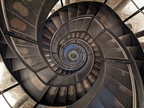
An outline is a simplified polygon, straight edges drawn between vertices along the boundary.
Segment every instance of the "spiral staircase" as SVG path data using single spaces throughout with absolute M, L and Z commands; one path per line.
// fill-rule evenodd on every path
M 0 64 L 2 71 L 0 87 L 0 104 L 4 104 L 4 108 L 27 108 L 38 107 L 38 105 L 43 105 L 53 107 L 60 107 L 62 106 L 70 108 L 143 108 L 144 104 L 143 81 L 142 83 L 143 73 L 143 66 L 144 58 L 143 51 L 139 42 L 133 33 L 124 23 L 114 11 L 106 4 L 107 0 L 104 2 L 95 2 L 91 1 L 79 2 L 63 6 L 47 18 L 48 14 L 58 1 L 59 0 L 1 0 L 0 17 L 1 26 L 0 43 L 0 49 L 1 53 L 0 60 Z M 9 94 L 16 100 L 11 101 Z

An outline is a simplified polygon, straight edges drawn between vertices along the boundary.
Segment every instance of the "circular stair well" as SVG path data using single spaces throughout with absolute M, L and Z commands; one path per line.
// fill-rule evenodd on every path
M 1 26 L 0 31 L 0 49 L 1 53 L 0 58 L 0 72 L 1 70 L 0 79 L 0 103 L 4 106 L 1 108 L 31 108 L 45 105 L 49 108 L 57 107 L 78 108 L 143 108 L 144 104 L 144 94 L 142 78 L 143 64 L 144 58 L 143 51 L 138 40 L 135 35 L 125 24 L 114 11 L 106 4 L 107 0 L 103 2 L 86 1 L 73 3 L 63 6 L 50 15 L 48 16 L 49 13 L 58 1 L 59 0 L 1 0 L 0 17 Z

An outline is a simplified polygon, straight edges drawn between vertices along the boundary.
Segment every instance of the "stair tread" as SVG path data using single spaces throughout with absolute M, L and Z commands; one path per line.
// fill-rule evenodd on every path
M 122 85 L 111 78 L 107 76 L 105 78 L 104 84 L 105 86 L 111 93 L 113 95 L 118 99 L 116 100 L 120 100 L 118 101 L 126 107 L 130 107 L 131 108 L 132 102 L 132 91 L 131 91 Z M 127 104 L 128 103 L 130 104 Z
M 130 34 L 125 34 L 127 35 L 123 35 L 118 38 L 123 42 L 124 45 L 128 46 L 132 46 L 133 44 L 132 39 Z
M 46 38 L 50 41 L 52 38 L 53 34 L 52 33 L 49 29 L 45 28 L 44 27 L 43 34 L 44 40 Z
M 35 99 L 40 100 L 41 100 L 41 99 L 46 91 L 47 91 L 48 87 L 49 86 L 44 85 L 37 77 L 33 72 L 26 68 L 26 69 L 19 70 L 18 73 L 21 79 L 23 85 Z
M 52 16 L 51 17 L 51 18 L 57 29 L 59 29 L 60 28 L 62 24 L 59 14 Z
M 82 82 L 85 93 L 89 91 L 91 89 L 91 85 L 87 78 L 85 78 Z
M 72 6 L 68 6 L 68 16 L 69 20 L 77 16 L 77 9 L 78 7 L 74 5 L 70 5 Z
M 87 78 L 89 81 L 91 85 L 91 87 L 94 83 L 96 79 L 92 73 L 90 73 L 87 77 Z
M 108 66 L 109 66 L 116 69 L 121 70 L 119 71 L 129 72 L 129 70 L 127 66 L 127 64 L 120 63 L 116 62 L 118 63 L 114 62 L 106 62 Z
M 110 49 L 106 48 L 104 49 L 102 49 L 104 54 L 105 58 L 110 58 L 123 59 L 125 58 L 123 54 L 121 49 L 119 48 L 108 48 Z
M 12 22 L 10 24 L 10 28 L 11 32 L 20 34 L 17 36 L 22 36 L 20 35 L 24 36 L 23 35 L 30 37 L 33 37 L 31 38 L 35 37 L 35 31 L 36 29 L 34 28 L 36 27 L 30 24 L 26 21 L 25 21 L 19 17 L 15 15 L 8 11 L 7 12 L 8 22 Z
M 48 50 L 48 49 L 50 49 L 50 46 L 49 43 L 43 42 L 42 48 L 44 52 L 45 49 L 46 51 L 50 51 L 50 50 Z M 47 50 L 46 49 L 47 49 Z
M 67 96 L 67 101 L 70 102 L 75 102 L 76 100 L 76 89 L 74 85 L 70 85 L 72 86 L 68 86 L 68 90 L 67 93 L 68 91 Z
M 38 15 L 41 8 L 42 4 L 40 0 L 36 1 L 29 1 L 31 2 L 27 1 L 23 1 L 30 10 L 36 15 Z
M 82 83 L 77 83 L 76 86 L 76 97 L 79 99 L 80 98 L 85 94 L 84 89 Z
M 31 68 L 35 69 L 33 70 L 38 70 L 47 66 L 48 65 L 44 62 L 37 62 L 39 63 L 35 63 L 31 64 Z
M 37 24 L 36 23 L 37 16 L 28 8 L 30 7 L 26 7 L 28 6 L 23 2 L 21 1 L 17 2 L 9 1 L 10 2 L 6 2 L 6 6 L 7 10 L 13 11 L 12 12 L 26 21 L 27 21 L 33 25 Z M 20 9 L 21 5 L 25 11 L 26 12 L 22 12 L 22 9 Z
M 13 53 L 9 47 L 7 45 L 6 50 L 5 58 L 17 58 Z
M 119 69 L 114 68 L 110 66 L 106 66 L 106 70 L 107 68 L 106 73 L 107 75 L 112 78 L 116 81 L 120 83 L 124 86 L 130 90 L 132 90 L 131 83 L 130 75 L 129 72 L 124 71 Z
M 114 48 L 116 47 L 113 48 L 109 48 L 111 47 L 107 45 L 108 46 L 102 45 L 100 46 L 103 46 L 103 49 L 102 49 L 106 58 L 125 58 L 122 52 L 122 49 L 119 47 Z M 136 61 L 138 57 L 137 54 L 137 46 L 128 46 L 126 47 L 127 49 L 131 54 Z M 105 47 L 105 48 L 104 49 L 104 47 Z M 108 47 L 108 48 L 107 49 L 107 47 Z
M 10 61 L 12 61 L 12 67 L 13 71 L 17 71 L 25 68 L 27 67 L 17 58 L 14 58 Z M 34 62 L 30 64 L 27 63 L 29 62 L 26 62 L 28 65 L 36 70 L 37 69 L 41 66 L 44 66 L 43 62 L 36 63 Z M 34 58 L 35 58 L 35 57 L 34 56 Z
M 48 38 L 48 37 L 43 36 L 42 39 L 42 43 L 49 43 L 50 45 L 51 39 L 52 36 Z
M 92 24 L 91 22 L 90 26 L 88 30 L 88 34 L 89 32 L 94 39 L 99 35 L 99 34 L 103 32 L 104 28 L 99 22 L 97 19 L 93 19 Z M 95 29 L 96 28 L 98 29 Z
M 58 70 L 59 66 L 55 64 L 52 68 L 55 72 Z
M 138 58 L 138 47 L 136 46 L 130 46 L 126 47 L 136 61 Z
M 103 104 L 102 103 L 99 99 L 98 97 L 95 97 L 91 102 L 88 107 L 89 108 L 104 108 Z
M 125 35 L 119 37 L 119 38 L 122 43 L 127 46 L 132 46 L 132 44 L 133 44 L 131 39 L 130 34 Z M 108 46 L 112 48 L 116 48 L 119 47 L 115 39 L 112 39 L 108 40 L 102 43 L 103 44 L 106 46 Z
M 45 100 L 46 99 L 48 104 L 50 105 L 54 105 L 53 104 L 56 98 L 57 92 L 58 94 L 59 87 L 50 87 L 47 92 L 45 96 Z
M 12 51 L 8 48 L 6 48 L 6 54 L 5 58 L 8 59 L 13 58 L 17 58 L 17 56 L 12 53 Z M 21 56 L 25 58 L 34 57 L 39 57 L 35 55 L 31 55 L 27 54 L 28 55 L 23 55 Z
M 62 24 L 66 23 L 68 20 L 68 9 L 67 8 L 63 10 L 60 10 L 59 12 Z
M 46 68 L 38 72 L 37 73 L 37 74 L 41 79 L 42 80 L 46 83 L 47 83 L 52 79 L 50 78 L 54 77 L 55 73 L 53 71 L 49 66 L 48 68 Z
M 12 67 L 13 71 L 21 70 L 22 69 L 26 68 L 26 66 L 17 58 L 13 59 L 12 60 Z
M 100 101 L 104 107 L 105 108 L 105 107 L 112 108 L 125 108 L 120 102 L 109 90 L 110 89 L 108 89 L 104 86 L 103 86 L 99 94 L 98 93 L 98 97 Z
M 58 92 L 57 95 L 57 96 L 55 100 L 59 105 L 65 105 L 67 93 L 67 87 L 60 87 Z
M 111 10 L 103 6 L 99 11 L 96 16 L 105 26 L 106 28 L 113 32 L 116 36 L 120 36 L 124 34 L 125 33 L 121 25 L 121 23 L 117 17 L 111 12 Z
M 79 3 L 78 6 L 77 12 L 77 16 L 84 15 L 86 14 L 89 6 L 89 3 L 85 4 L 87 3 Z
M 98 5 L 95 3 L 90 3 L 89 7 L 87 11 L 87 15 L 91 14 L 89 15 L 93 14 L 91 15 L 96 15 L 100 9 L 100 4 Z
M 48 30 L 53 34 L 54 34 L 57 29 L 55 25 L 52 20 L 48 20 L 50 21 L 46 21 L 45 26 L 45 28 L 46 26 Z

